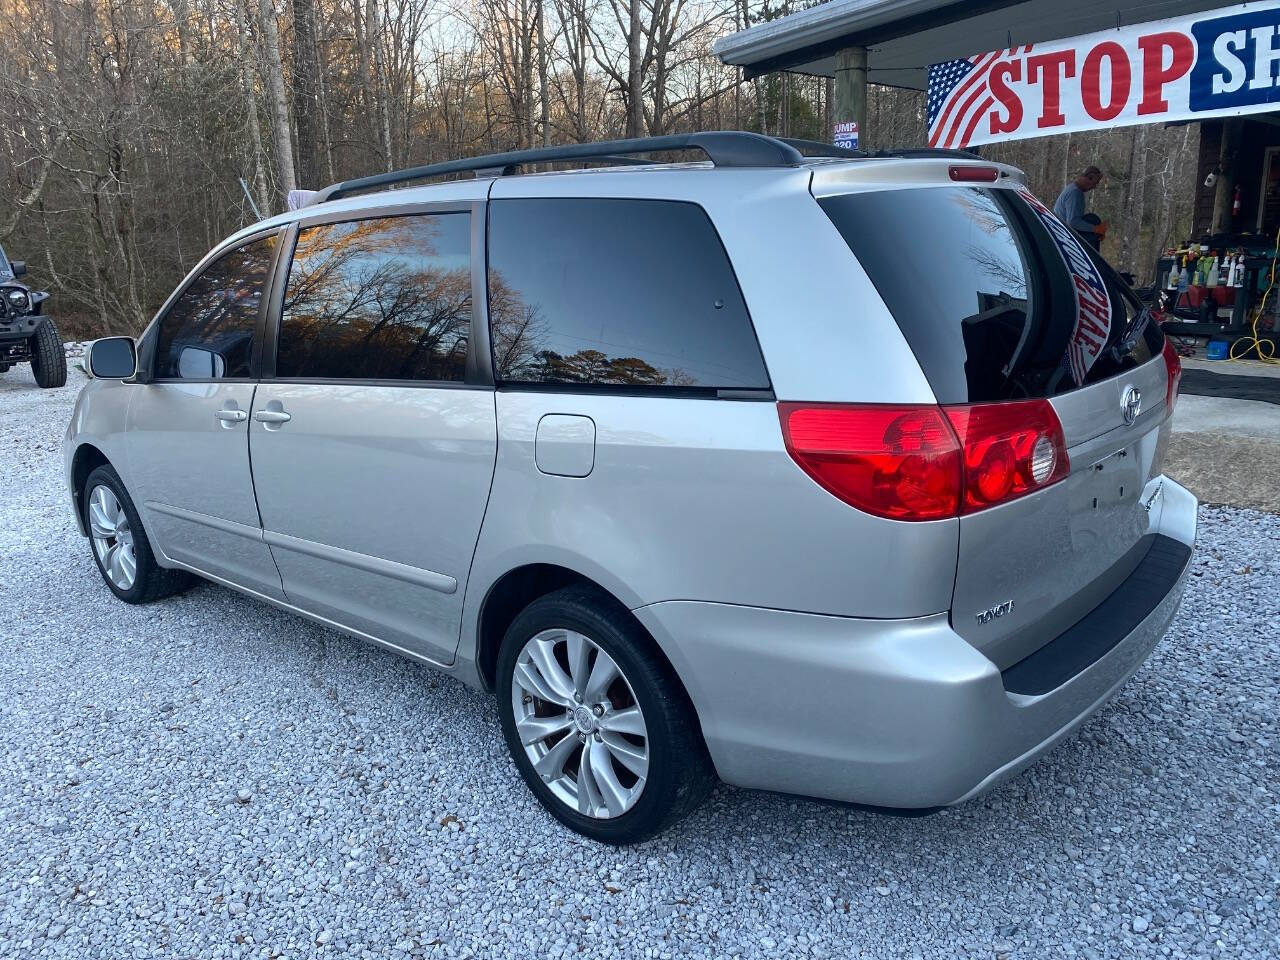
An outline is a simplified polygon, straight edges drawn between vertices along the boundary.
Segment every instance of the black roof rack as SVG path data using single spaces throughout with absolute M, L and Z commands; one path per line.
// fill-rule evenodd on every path
M 700 149 L 716 167 L 770 167 L 799 165 L 804 159 L 800 146 L 811 151 L 821 147 L 824 156 L 863 156 L 853 151 L 836 152 L 839 148 L 807 141 L 790 141 L 748 132 L 734 131 L 708 132 L 566 145 L 508 152 L 436 163 L 335 183 L 319 191 L 310 202 L 316 204 L 342 197 L 358 191 L 378 188 L 455 173 L 474 171 L 477 175 L 505 176 L 528 164 L 583 160 L 630 164 L 648 162 L 627 157 L 631 154 Z
M 837 146 L 819 141 L 791 138 L 779 138 L 785 143 L 810 156 L 829 158 L 864 159 L 871 155 L 864 151 Z

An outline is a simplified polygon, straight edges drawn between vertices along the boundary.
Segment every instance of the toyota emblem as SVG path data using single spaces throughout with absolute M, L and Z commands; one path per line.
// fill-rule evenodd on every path
M 1141 392 L 1133 386 L 1127 386 L 1121 398 L 1121 407 L 1124 420 L 1127 425 L 1132 425 L 1137 419 L 1141 411 L 1142 401 Z

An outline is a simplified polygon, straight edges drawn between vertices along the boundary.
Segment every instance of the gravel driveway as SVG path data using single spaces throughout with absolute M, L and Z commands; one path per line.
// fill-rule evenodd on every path
M 1280 789 L 1276 761 L 1280 671 L 1280 516 L 1205 508 L 1192 584 L 1169 638 L 1114 702 L 1030 772 L 975 802 L 922 819 L 899 819 L 784 797 L 719 788 L 706 806 L 670 834 L 627 851 L 596 846 L 556 826 L 529 795 L 507 757 L 491 700 L 450 679 L 209 584 L 147 608 L 121 605 L 102 584 L 65 501 L 58 444 L 83 375 L 76 370 L 64 391 L 39 392 L 21 367 L 0 381 L 0 956 L 127 957 L 481 956 L 488 957 L 956 956 L 991 957 L 1275 956 L 1280 953 Z

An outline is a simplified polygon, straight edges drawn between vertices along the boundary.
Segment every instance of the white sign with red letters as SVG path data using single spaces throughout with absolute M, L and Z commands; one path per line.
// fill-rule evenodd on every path
M 929 69 L 928 116 L 929 146 L 953 148 L 1119 125 L 1189 120 L 1279 110 L 1280 102 L 1280 0 L 1261 0 L 1209 12 L 1123 27 L 1047 44 L 1026 45 L 932 65 Z

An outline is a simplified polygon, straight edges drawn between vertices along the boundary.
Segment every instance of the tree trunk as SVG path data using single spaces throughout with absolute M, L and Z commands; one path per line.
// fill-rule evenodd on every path
M 627 136 L 633 138 L 643 136 L 642 77 L 643 61 L 643 33 L 641 19 L 641 0 L 628 0 L 629 7 L 628 56 L 627 85 Z
M 367 0 L 364 25 L 367 45 L 371 55 L 373 74 L 373 95 L 375 100 L 378 129 L 381 140 L 386 170 L 391 171 L 394 167 L 390 126 L 385 58 L 383 54 L 380 21 L 377 4 L 377 0 Z
M 263 147 L 256 95 L 251 77 L 248 28 L 241 0 L 234 0 L 233 5 L 238 35 L 240 81 L 250 132 L 250 145 L 252 156 L 252 180 L 256 203 L 262 216 L 268 216 L 272 210 L 263 162 Z
M 319 128 L 319 95 L 316 14 L 314 0 L 293 0 L 293 77 L 294 111 L 297 135 L 298 175 L 300 182 L 310 189 L 319 188 L 322 177 L 322 147 Z
M 1137 274 L 1136 256 L 1139 245 L 1142 222 L 1146 154 L 1145 136 L 1147 128 L 1145 124 L 1133 127 L 1130 147 L 1129 170 L 1124 193 L 1122 207 L 1123 222 L 1117 225 L 1121 246 L 1119 258 L 1120 268 Z
M 539 84 L 541 140 L 544 147 L 549 145 L 550 139 L 546 36 L 545 31 L 545 10 L 546 0 L 536 0 L 537 4 L 538 80 Z
M 288 106 L 283 74 L 275 9 L 272 0 L 260 0 L 260 17 L 268 87 L 273 109 L 273 129 L 277 160 L 279 186 L 285 196 L 297 187 L 291 142 Z

